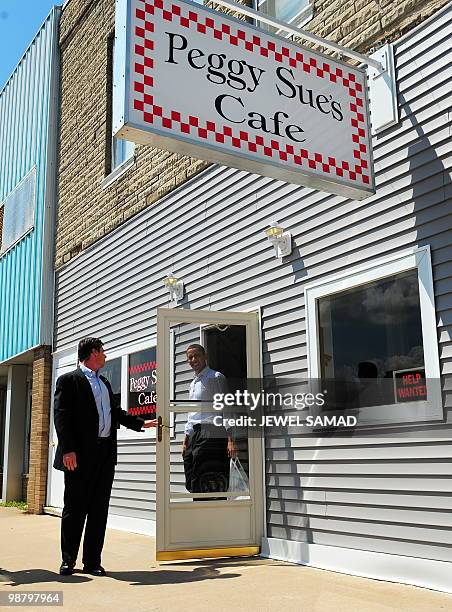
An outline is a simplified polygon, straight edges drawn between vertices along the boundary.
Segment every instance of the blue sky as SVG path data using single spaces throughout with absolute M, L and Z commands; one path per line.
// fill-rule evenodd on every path
M 61 5 L 63 0 L 0 0 L 0 90 L 2 88 L 46 17 L 53 5 Z

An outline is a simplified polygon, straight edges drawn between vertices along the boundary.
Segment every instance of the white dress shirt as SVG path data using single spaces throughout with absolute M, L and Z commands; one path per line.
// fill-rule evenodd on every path
M 99 377 L 99 372 L 94 372 L 81 363 L 80 368 L 90 384 L 94 397 L 99 417 L 99 428 L 98 433 L 99 437 L 109 437 L 111 430 L 111 413 L 110 398 L 108 390 L 106 386 Z
M 213 396 L 217 393 L 227 393 L 227 385 L 225 375 L 206 366 L 199 374 L 195 374 L 189 389 L 189 400 L 199 400 L 207 402 L 213 401 Z M 190 412 L 185 427 L 185 434 L 191 436 L 194 430 L 194 425 L 202 423 L 212 423 L 214 418 L 219 413 L 194 412 Z

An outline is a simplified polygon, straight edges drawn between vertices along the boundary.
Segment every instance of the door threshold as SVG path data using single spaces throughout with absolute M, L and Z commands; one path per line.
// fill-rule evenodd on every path
M 260 554 L 260 546 L 241 546 L 239 547 L 230 547 L 206 549 L 193 549 L 169 551 L 157 551 L 156 556 L 156 561 L 167 561 L 193 559 L 204 558 L 232 557 L 241 556 L 255 556 Z

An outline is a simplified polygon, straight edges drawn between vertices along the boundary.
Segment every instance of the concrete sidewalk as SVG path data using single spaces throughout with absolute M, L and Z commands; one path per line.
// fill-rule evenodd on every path
M 152 611 L 166 612 L 185 610 L 204 612 L 385 612 L 393 611 L 422 612 L 452 611 L 452 596 L 418 588 L 348 576 L 261 558 L 238 558 L 183 562 L 155 566 L 150 562 L 154 538 L 108 529 L 102 562 L 108 573 L 108 577 L 98 578 L 79 573 L 66 577 L 59 576 L 59 537 L 60 519 L 56 517 L 30 515 L 13 508 L 0 508 L 0 591 L 29 591 L 62 590 L 64 595 L 64 611 L 72 610 L 121 612 Z M 26 607 L 30 610 L 42 610 L 42 607 Z

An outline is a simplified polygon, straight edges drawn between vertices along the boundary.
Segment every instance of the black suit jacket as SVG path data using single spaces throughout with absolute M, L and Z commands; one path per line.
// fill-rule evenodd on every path
M 80 368 L 62 375 L 57 379 L 54 403 L 54 421 L 58 439 L 58 444 L 53 465 L 56 469 L 66 471 L 63 462 L 63 453 L 76 452 L 78 467 L 89 467 L 95 454 L 98 436 L 99 418 L 94 396 L 90 384 Z M 117 430 L 121 424 L 136 431 L 141 431 L 145 420 L 128 414 L 115 404 L 111 387 L 107 379 L 100 376 L 107 388 L 110 396 L 111 416 L 111 459 L 113 463 L 117 464 Z

